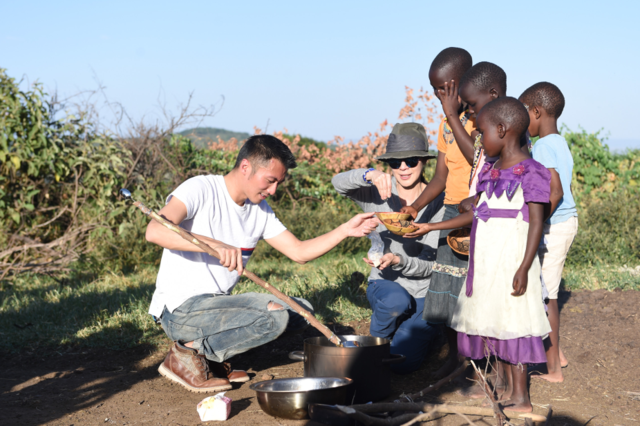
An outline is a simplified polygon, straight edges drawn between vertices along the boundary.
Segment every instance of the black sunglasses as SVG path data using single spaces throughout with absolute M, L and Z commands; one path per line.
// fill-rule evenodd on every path
M 383 160 L 393 169 L 399 169 L 404 161 L 407 167 L 411 168 L 415 167 L 419 164 L 420 158 L 418 157 L 410 157 L 412 158 L 400 159 L 391 159 Z

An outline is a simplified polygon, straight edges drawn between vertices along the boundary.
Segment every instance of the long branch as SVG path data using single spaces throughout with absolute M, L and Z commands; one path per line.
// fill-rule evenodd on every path
M 487 417 L 493 417 L 495 413 L 492 408 L 468 406 L 455 406 L 444 404 L 416 403 L 394 402 L 396 403 L 380 403 L 353 405 L 345 408 L 349 408 L 364 414 L 369 414 L 396 411 L 402 411 L 418 413 L 419 412 L 435 412 L 443 414 L 454 414 L 477 415 Z M 535 422 L 545 422 L 548 418 L 539 414 L 529 413 L 521 413 L 508 410 L 503 411 L 510 418 L 517 418 L 521 419 L 530 418 Z
M 333 343 L 339 346 L 343 345 L 341 340 L 327 327 L 319 321 L 308 311 L 300 306 L 297 302 L 251 272 L 245 269 L 242 274 L 258 285 L 262 287 L 290 306 L 296 312 L 307 320 L 311 325 L 317 329 Z M 141 202 L 137 201 L 132 204 L 140 209 L 144 213 L 164 226 L 168 229 L 178 234 L 184 239 L 199 247 L 208 254 L 220 260 L 219 254 L 205 242 L 199 239 L 189 232 L 157 214 L 157 213 L 145 206 Z

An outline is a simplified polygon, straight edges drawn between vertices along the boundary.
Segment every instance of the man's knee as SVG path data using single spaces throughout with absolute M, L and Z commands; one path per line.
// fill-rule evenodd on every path
M 272 301 L 267 305 L 267 309 L 270 311 L 280 311 L 284 310 L 284 307 L 281 305 Z

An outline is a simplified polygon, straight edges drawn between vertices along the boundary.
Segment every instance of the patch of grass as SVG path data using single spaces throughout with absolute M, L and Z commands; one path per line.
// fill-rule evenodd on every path
M 31 351 L 44 347 L 80 346 L 120 349 L 141 344 L 157 344 L 165 338 L 162 330 L 156 326 L 147 312 L 155 286 L 156 269 L 151 267 L 129 275 L 107 274 L 97 279 L 88 276 L 59 282 L 43 275 L 22 275 L 11 284 L 4 284 L 0 289 L 0 352 Z
M 300 265 L 290 261 L 268 258 L 257 261 L 252 261 L 247 265 L 248 269 L 289 296 L 306 298 L 314 307 L 316 316 L 320 321 L 327 322 L 344 323 L 356 320 L 369 319 L 371 312 L 366 296 L 367 279 L 371 268 L 361 260 L 367 253 L 362 253 L 354 255 L 345 256 L 328 255 L 304 265 Z M 253 292 L 268 293 L 264 289 L 243 277 L 233 293 Z
M 121 349 L 143 344 L 160 345 L 167 341 L 162 329 L 154 323 L 147 312 L 155 286 L 157 267 L 149 266 L 129 274 L 109 273 L 97 278 L 90 274 L 74 273 L 61 282 L 42 275 L 21 275 L 11 284 L 5 282 L 0 289 L 0 352 L 33 351 L 42 349 L 62 351 L 70 347 L 100 347 L 112 349 Z M 368 319 L 371 313 L 366 296 L 367 279 L 370 269 L 361 259 L 366 254 L 345 255 L 335 252 L 302 266 L 286 259 L 254 256 L 248 266 L 250 270 L 288 295 L 307 298 L 316 309 L 316 315 L 321 322 L 341 324 Z M 568 289 L 607 289 L 640 290 L 640 270 L 610 265 L 595 266 L 574 265 L 565 267 L 564 286 Z M 233 293 L 267 291 L 243 277 Z
M 21 275 L 11 284 L 5 282 L 0 289 L 0 352 L 33 351 L 43 348 L 59 350 L 72 346 L 121 349 L 143 344 L 157 345 L 167 341 L 163 330 L 153 322 L 147 311 L 154 291 L 157 267 L 149 266 L 130 274 L 106 274 L 98 278 L 91 275 L 75 273 L 60 282 L 46 276 L 31 274 Z M 305 265 L 299 265 L 288 260 L 269 258 L 251 261 L 248 268 L 290 296 L 304 297 L 312 303 L 320 321 L 341 323 L 368 318 L 371 314 L 365 294 L 369 267 L 360 260 L 362 256 L 329 255 Z M 267 292 L 244 277 L 233 292 Z
M 611 291 L 617 288 L 624 290 L 640 290 L 640 269 L 631 268 L 626 266 L 602 265 L 577 265 L 564 268 L 563 275 L 563 284 L 566 289 L 574 290 L 578 289 L 593 290 L 604 289 Z

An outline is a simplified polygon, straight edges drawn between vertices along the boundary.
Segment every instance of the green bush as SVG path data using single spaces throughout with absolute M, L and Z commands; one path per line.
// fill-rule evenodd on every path
M 621 154 L 612 153 L 598 132 L 590 134 L 583 130 L 575 132 L 565 128 L 563 135 L 567 141 L 574 160 L 574 173 L 572 187 L 575 199 L 579 202 L 584 197 L 595 196 L 601 196 L 618 191 L 626 191 L 632 194 L 640 193 L 640 151 L 629 150 L 625 153 Z
M 0 70 L 0 245 L 7 248 L 0 252 L 0 280 L 20 271 L 51 272 L 69 270 L 98 275 L 106 271 L 130 271 L 141 265 L 157 265 L 161 249 L 146 242 L 144 234 L 148 218 L 118 199 L 117 190 L 126 186 L 136 197 L 154 210 L 161 208 L 167 195 L 184 180 L 197 175 L 228 173 L 233 166 L 237 152 L 232 149 L 198 149 L 185 137 L 157 127 L 143 128 L 126 137 L 100 132 L 83 110 L 74 115 L 61 113 L 37 83 L 30 91 L 19 90 L 20 84 Z M 638 262 L 638 227 L 640 167 L 640 150 L 619 154 L 611 153 L 598 133 L 574 132 L 564 128 L 564 134 L 573 155 L 575 164 L 572 188 L 579 210 L 580 230 L 568 260 L 570 265 L 603 262 L 619 264 Z M 313 238 L 338 226 L 360 211 L 354 203 L 336 193 L 331 184 L 335 164 L 328 164 L 327 150 L 341 149 L 304 137 L 298 144 L 310 149 L 294 170 L 269 202 L 282 222 L 301 239 Z M 349 254 L 364 250 L 369 246 L 366 239 L 348 239 L 335 249 L 336 254 Z M 256 254 L 276 258 L 281 256 L 265 244 L 261 244 Z M 425 176 L 429 179 L 434 175 L 435 159 L 427 165 Z M 350 167 L 348 151 L 339 167 Z M 70 261 L 79 262 L 71 268 Z M 282 135 L 291 142 L 292 136 Z
M 636 197 L 624 191 L 618 191 L 617 193 L 607 194 L 602 197 L 591 197 L 584 200 L 579 210 L 579 231 L 567 259 L 568 265 L 586 264 L 584 265 L 603 264 L 624 265 L 622 264 L 636 265 L 640 264 L 640 203 Z

